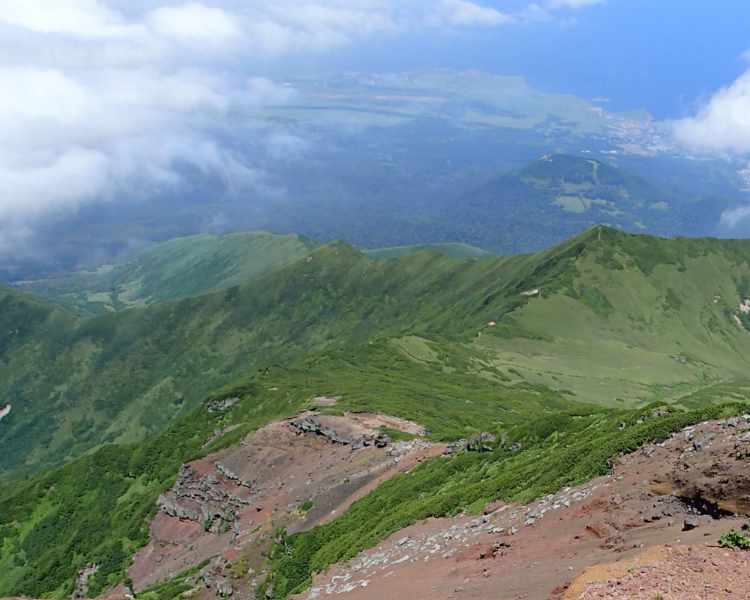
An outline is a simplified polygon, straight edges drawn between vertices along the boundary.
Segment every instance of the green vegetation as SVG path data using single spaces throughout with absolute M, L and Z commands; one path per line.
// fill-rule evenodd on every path
M 132 554 L 148 541 L 148 525 L 155 511 L 157 496 L 171 486 L 181 464 L 237 441 L 237 435 L 244 435 L 272 420 L 292 415 L 302 407 L 302 399 L 283 388 L 283 380 L 277 383 L 273 392 L 267 389 L 264 376 L 259 375 L 255 383 L 229 389 L 209 399 L 206 404 L 177 422 L 160 435 L 141 444 L 121 446 L 106 446 L 65 466 L 37 476 L 22 484 L 4 489 L 0 497 L 0 596 L 15 595 L 68 597 L 72 592 L 74 579 L 79 570 L 92 562 L 100 566 L 99 570 L 89 581 L 89 595 L 94 596 L 124 579 Z M 242 400 L 227 413 L 210 412 L 207 407 L 214 401 L 235 396 Z M 239 426 L 228 435 L 214 439 L 214 431 Z
M 425 518 L 456 514 L 465 511 L 477 513 L 489 502 L 499 498 L 511 502 L 527 502 L 565 487 L 575 485 L 608 472 L 611 460 L 620 454 L 630 452 L 647 442 L 663 440 L 673 432 L 691 424 L 709 419 L 738 414 L 747 409 L 747 404 L 708 407 L 694 411 L 671 410 L 664 415 L 653 406 L 639 411 L 571 412 L 536 419 L 502 431 L 503 444 L 492 453 L 464 453 L 452 458 L 438 458 L 421 465 L 409 473 L 395 477 L 355 504 L 342 516 L 332 522 L 305 532 L 286 537 L 276 545 L 271 558 L 273 570 L 269 579 L 274 598 L 280 599 L 305 590 L 314 574 L 337 562 L 349 559 L 399 530 Z
M 393 352 L 390 340 L 310 355 L 290 368 L 268 367 L 210 397 L 204 405 L 181 418 L 162 433 L 139 444 L 106 446 L 61 468 L 43 473 L 0 494 L 0 595 L 69 595 L 76 572 L 87 564 L 98 563 L 101 569 L 89 580 L 92 595 L 123 579 L 131 554 L 147 541 L 148 524 L 154 513 L 156 498 L 171 485 L 181 464 L 222 447 L 238 443 L 245 435 L 273 420 L 291 415 L 305 408 L 315 395 L 333 393 L 343 396 L 339 404 L 325 411 L 359 410 L 380 411 L 417 420 L 429 427 L 432 439 L 450 440 L 473 435 L 491 426 L 518 425 L 544 415 L 569 414 L 593 414 L 597 409 L 562 398 L 539 387 L 500 384 L 480 372 L 470 374 L 471 354 L 451 345 L 432 343 L 442 362 L 420 364 L 407 355 Z M 210 412 L 207 407 L 226 397 L 239 397 L 242 401 L 225 414 Z M 214 431 L 232 430 L 207 444 L 214 436 Z M 307 502 L 300 510 L 310 509 Z
M 460 258 L 479 258 L 492 256 L 492 254 L 480 248 L 460 243 L 442 243 L 440 244 L 435 244 L 404 246 L 399 246 L 383 248 L 365 250 L 364 253 L 371 258 L 380 259 L 398 258 L 419 252 L 431 252 L 451 257 Z
M 466 270 L 464 261 L 422 253 L 393 261 L 374 261 L 342 243 L 317 249 L 308 257 L 252 282 L 204 296 L 82 319 L 10 291 L 0 294 L 0 301 L 9 307 L 1 316 L 10 334 L 0 348 L 0 396 L 18 408 L 4 421 L 0 436 L 5 452 L 0 463 L 4 470 L 41 467 L 80 454 L 103 443 L 132 442 L 161 430 L 172 418 L 193 408 L 205 395 L 257 367 L 290 363 L 313 350 L 341 348 L 379 336 L 396 335 L 409 330 L 465 329 L 477 318 L 470 313 L 491 310 L 491 301 L 483 302 L 507 264 L 503 262 L 472 261 L 473 268 Z M 468 288 L 476 288 L 482 297 L 467 295 Z M 75 439 L 70 433 L 74 430 L 83 434 Z
M 750 537 L 742 533 L 735 530 L 731 530 L 720 538 L 719 543 L 721 547 L 742 550 L 750 550 Z
M 668 240 L 627 234 L 599 227 L 545 252 L 523 256 L 462 259 L 421 252 L 387 260 L 373 260 L 341 242 L 318 248 L 305 257 L 238 286 L 204 295 L 90 318 L 78 317 L 12 290 L 0 290 L 6 335 L 0 343 L 0 397 L 16 407 L 0 428 L 3 470 L 34 469 L 73 457 L 105 443 L 131 443 L 160 431 L 174 418 L 188 412 L 214 390 L 255 369 L 274 365 L 291 366 L 302 357 L 341 351 L 344 358 L 352 346 L 375 342 L 381 363 L 394 354 L 456 374 L 456 381 L 466 375 L 488 382 L 536 386 L 600 405 L 626 407 L 659 400 L 678 401 L 701 390 L 746 379 L 750 337 L 737 323 L 743 283 L 750 279 L 750 242 L 711 240 Z M 368 376 L 368 362 L 360 360 L 345 366 L 353 380 Z M 408 401 L 383 402 L 383 410 L 407 412 Z M 428 409 L 410 415 L 441 427 Z M 423 397 L 429 397 L 430 380 L 423 380 Z
M 188 581 L 202 570 L 209 562 L 205 561 L 191 568 L 164 582 L 155 585 L 139 593 L 137 597 L 141 600 L 170 600 L 181 597 L 193 587 Z
M 585 157 L 561 154 L 550 154 L 532 162 L 520 169 L 494 177 L 482 186 L 467 192 L 460 200 L 445 207 L 439 217 L 450 223 L 453 238 L 497 252 L 526 252 L 540 248 L 540 240 L 564 240 L 597 223 L 604 223 L 629 231 L 671 236 L 676 231 L 697 235 L 703 234 L 701 219 L 708 214 L 719 216 L 714 211 L 723 201 L 696 200 L 688 191 L 660 187 L 609 162 Z
M 70 275 L 27 283 L 24 288 L 74 311 L 84 314 L 97 314 L 198 295 L 247 283 L 273 270 L 305 256 L 317 246 L 310 240 L 294 235 L 283 236 L 262 232 L 252 232 L 220 236 L 204 235 L 178 238 L 152 246 L 122 264 L 103 266 L 93 272 L 77 272 Z

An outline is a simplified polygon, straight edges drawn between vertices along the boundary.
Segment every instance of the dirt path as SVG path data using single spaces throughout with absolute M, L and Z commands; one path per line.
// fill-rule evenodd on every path
M 750 454 L 750 421 L 741 419 L 707 423 L 681 431 L 662 444 L 648 446 L 619 460 L 612 474 L 543 499 L 528 506 L 488 506 L 483 516 L 430 520 L 401 531 L 373 549 L 316 577 L 312 588 L 297 599 L 341 598 L 347 600 L 371 600 L 387 598 L 430 600 L 468 598 L 502 600 L 561 598 L 637 598 L 639 576 L 628 574 L 628 569 L 644 567 L 649 587 L 641 591 L 651 600 L 661 593 L 664 598 L 722 598 L 721 580 L 737 590 L 731 598 L 750 598 L 746 569 L 739 571 L 749 556 L 711 547 L 726 530 L 742 527 L 746 520 L 725 511 L 747 514 L 750 482 L 746 461 Z M 623 583 L 590 583 L 595 564 L 620 564 Z M 705 589 L 697 586 L 704 576 L 713 596 L 684 595 Z M 612 596 L 612 586 L 627 585 L 625 595 Z M 590 579 L 581 581 L 567 591 L 572 581 L 585 571 Z M 599 568 L 599 573 L 615 573 L 616 567 Z M 648 567 L 647 558 L 664 567 Z

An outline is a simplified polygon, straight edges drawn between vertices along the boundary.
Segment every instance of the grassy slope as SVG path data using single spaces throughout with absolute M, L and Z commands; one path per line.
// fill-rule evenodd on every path
M 75 273 L 69 276 L 29 283 L 26 288 L 70 309 L 88 314 L 148 305 L 159 302 L 197 295 L 245 283 L 308 254 L 316 245 L 310 240 L 293 235 L 282 236 L 264 232 L 251 232 L 219 236 L 205 235 L 178 238 L 158 244 L 139 254 L 124 264 L 105 266 L 95 272 Z
M 62 315 L 60 327 L 25 328 L 22 335 L 13 334 L 3 343 L 0 367 L 0 398 L 12 402 L 14 410 L 3 422 L 0 434 L 5 451 L 2 468 L 37 467 L 78 454 L 100 443 L 133 441 L 164 426 L 173 416 L 194 405 L 211 390 L 258 366 L 290 361 L 313 349 L 340 347 L 375 335 L 443 327 L 460 305 L 464 320 L 474 321 L 467 311 L 476 311 L 475 302 L 466 302 L 465 287 L 494 288 L 508 261 L 477 264 L 467 272 L 462 261 L 426 254 L 380 263 L 342 244 L 323 247 L 306 258 L 252 282 L 213 294 L 80 320 L 47 307 L 48 312 Z M 23 324 L 27 317 L 21 314 L 13 322 Z M 37 318 L 30 308 L 28 320 Z
M 15 407 L 0 429 L 4 449 L 3 467 L 40 466 L 76 455 L 103 442 L 130 442 L 161 429 L 174 416 L 195 406 L 204 395 L 254 368 L 272 364 L 288 364 L 311 351 L 334 350 L 376 338 L 412 336 L 448 340 L 465 348 L 472 368 L 492 380 L 537 383 L 597 404 L 627 406 L 659 399 L 675 400 L 702 387 L 744 378 L 750 354 L 750 335 L 734 321 L 741 299 L 750 294 L 750 243 L 708 240 L 666 240 L 628 235 L 604 228 L 583 235 L 544 253 L 509 258 L 457 259 L 423 252 L 388 261 L 374 261 L 342 243 L 322 247 L 305 258 L 242 286 L 199 297 L 79 321 L 36 302 L 30 314 L 47 311 L 52 324 L 11 335 L 0 347 L 0 399 L 11 401 Z M 540 288 L 542 297 L 525 297 L 522 292 Z M 485 327 L 490 319 L 499 322 L 496 328 Z M 12 322 L 25 323 L 21 315 Z
M 540 283 L 541 295 L 502 319 L 497 329 L 482 336 L 476 344 L 495 354 L 494 365 L 508 375 L 575 392 L 580 398 L 612 406 L 630 405 L 656 400 L 676 400 L 698 388 L 747 377 L 750 335 L 736 323 L 740 302 L 750 294 L 750 269 L 747 258 L 750 245 L 743 241 L 693 240 L 665 240 L 641 236 L 629 236 L 604 229 L 602 238 L 589 239 L 585 251 L 576 260 L 576 276 L 549 289 Z
M 419 252 L 433 252 L 447 256 L 458 258 L 478 258 L 492 256 L 492 254 L 480 248 L 460 243 L 439 243 L 435 244 L 398 246 L 365 250 L 364 253 L 371 258 L 378 259 L 383 259 L 396 258 Z
M 305 582 L 310 572 L 374 543 L 392 531 L 428 514 L 444 514 L 480 507 L 485 501 L 499 497 L 526 499 L 599 474 L 613 454 L 690 422 L 719 414 L 723 410 L 712 403 L 725 400 L 724 391 L 701 400 L 702 409 L 641 425 L 636 420 L 650 411 L 608 410 L 580 403 L 540 387 L 512 385 L 487 378 L 487 373 L 472 370 L 466 362 L 473 359 L 465 350 L 448 343 L 429 342 L 429 348 L 440 360 L 414 360 L 416 341 L 412 338 L 364 344 L 341 352 L 326 352 L 309 357 L 290 368 L 267 368 L 209 398 L 239 397 L 242 401 L 225 414 L 210 413 L 205 405 L 177 420 L 166 431 L 138 444 L 106 446 L 65 466 L 41 474 L 0 492 L 0 595 L 69 597 L 76 571 L 93 561 L 102 567 L 91 583 L 94 594 L 123 579 L 131 554 L 145 542 L 158 494 L 171 485 L 181 463 L 236 442 L 261 425 L 310 407 L 312 397 L 323 392 L 342 395 L 340 409 L 383 410 L 417 419 L 427 425 L 434 439 L 452 439 L 485 430 L 496 431 L 505 444 L 494 453 L 438 459 L 378 489 L 331 525 L 291 539 L 292 554 L 274 558 L 277 597 Z M 507 450 L 515 441 L 521 441 L 524 451 L 517 455 Z M 216 430 L 231 427 L 231 431 L 207 444 Z M 158 597 L 168 597 L 173 586 L 167 586 Z M 409 349 L 393 352 L 393 345 Z M 629 426 L 622 432 L 619 425 L 623 421 Z

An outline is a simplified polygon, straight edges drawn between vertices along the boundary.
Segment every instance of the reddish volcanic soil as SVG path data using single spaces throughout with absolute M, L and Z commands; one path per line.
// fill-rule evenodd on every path
M 233 592 L 234 597 L 243 597 L 242 588 L 250 594 L 255 578 L 251 566 L 262 567 L 261 552 L 279 526 L 293 532 L 308 528 L 334 517 L 347 509 L 353 501 L 396 473 L 407 470 L 423 459 L 441 454 L 445 446 L 431 444 L 419 439 L 409 442 L 388 443 L 385 447 L 376 447 L 377 428 L 384 426 L 415 432 L 422 431 L 413 423 L 375 415 L 319 416 L 307 412 L 296 420 L 309 418 L 322 432 L 302 432 L 293 426 L 294 420 L 273 423 L 250 435 L 237 446 L 206 457 L 183 467 L 174 488 L 160 499 L 161 509 L 151 524 L 150 543 L 137 554 L 129 573 L 138 591 L 181 572 L 205 560 L 216 557 L 206 584 L 215 587 L 229 582 L 229 563 L 250 554 L 247 580 Z M 336 443 L 327 438 L 330 434 L 346 441 Z M 313 507 L 304 512 L 301 508 L 308 500 Z
M 493 505 L 487 508 L 484 516 L 429 520 L 401 531 L 378 546 L 316 577 L 312 588 L 297 599 L 375 600 L 405 598 L 412 600 L 465 599 L 517 600 L 524 599 L 658 598 L 750 598 L 749 554 L 716 548 L 718 537 L 732 528 L 739 528 L 747 521 L 727 511 L 746 514 L 750 497 L 750 447 L 749 420 L 743 419 L 706 423 L 680 432 L 662 444 L 652 445 L 618 460 L 613 473 L 526 506 Z M 591 568 L 606 562 L 625 567 L 623 572 L 612 566 Z M 585 570 L 585 579 L 570 583 Z
M 656 547 L 630 561 L 590 568 L 575 581 L 567 598 L 583 600 L 609 599 L 614 600 L 652 600 L 659 597 L 663 600 L 692 599 L 710 600 L 725 599 L 745 599 L 750 597 L 750 553 L 705 546 Z
M 731 528 L 742 529 L 750 512 L 750 416 L 688 427 L 667 440 L 618 459 L 611 474 L 522 506 L 493 503 L 481 515 L 428 520 L 398 532 L 377 546 L 316 577 L 311 588 L 296 600 L 449 600 L 585 600 L 604 599 L 681 600 L 750 598 L 750 553 L 719 548 L 717 539 Z M 424 459 L 442 454 L 444 447 L 420 440 L 393 443 L 378 434 L 382 426 L 419 433 L 417 425 L 374 414 L 333 417 L 306 413 L 294 419 L 268 425 L 231 448 L 183 466 L 172 489 L 160 499 L 160 511 L 151 525 L 151 542 L 137 554 L 130 572 L 136 592 L 207 560 L 209 564 L 190 580 L 189 598 L 204 600 L 220 597 L 250 600 L 264 574 L 264 556 L 278 527 L 297 532 L 336 517 L 354 501 L 396 473 L 406 471 Z M 123 600 L 125 590 L 118 587 L 104 600 Z

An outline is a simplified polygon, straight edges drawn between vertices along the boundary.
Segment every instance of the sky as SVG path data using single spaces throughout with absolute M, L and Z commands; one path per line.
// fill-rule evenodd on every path
M 699 0 L 303 0 L 54 0 L 0 0 L 0 233 L 0 253 L 17 252 L 33 235 L 38 220 L 75 211 L 82 205 L 134 194 L 155 194 L 180 184 L 182 165 L 229 178 L 240 187 L 262 186 L 263 174 L 231 150 L 232 122 L 247 118 L 264 105 L 294 101 L 294 91 L 277 83 L 289 74 L 349 70 L 385 72 L 427 68 L 477 68 L 501 74 L 523 75 L 541 89 L 607 98 L 612 110 L 645 109 L 672 123 L 677 139 L 694 151 L 744 155 L 750 151 L 750 3 L 725 0 L 719 5 Z M 260 128 L 242 133 L 272 153 L 279 135 Z

